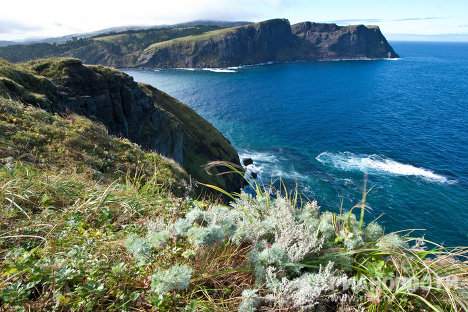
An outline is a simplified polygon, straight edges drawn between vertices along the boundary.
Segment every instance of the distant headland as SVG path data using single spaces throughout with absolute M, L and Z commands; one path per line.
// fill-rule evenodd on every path
M 77 57 L 87 64 L 97 64 L 119 68 L 176 68 L 180 67 L 195 68 L 210 68 L 249 65 L 270 62 L 279 62 L 323 60 L 398 58 L 398 55 L 389 44 L 377 26 L 366 26 L 362 25 L 342 26 L 331 24 L 304 22 L 292 25 L 287 19 L 273 19 L 257 23 L 250 23 L 228 27 L 216 25 L 202 25 L 134 30 L 128 30 L 98 35 L 90 38 L 75 38 L 65 43 L 39 43 L 24 45 L 11 45 L 0 49 L 0 56 L 12 62 L 22 62 L 33 59 L 56 56 Z

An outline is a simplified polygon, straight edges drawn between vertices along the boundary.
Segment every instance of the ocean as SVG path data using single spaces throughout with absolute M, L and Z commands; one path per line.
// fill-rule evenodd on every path
M 123 70 L 136 80 L 150 84 L 186 103 L 220 130 L 230 141 L 242 157 L 251 157 L 265 183 L 278 183 L 280 176 L 291 190 L 297 187 L 309 199 L 317 200 L 322 210 L 349 210 L 361 200 L 365 174 L 368 188 L 367 203 L 371 206 L 366 215 L 366 222 L 376 220 L 384 226 L 386 233 L 403 230 L 416 230 L 410 236 L 420 236 L 445 246 L 468 245 L 468 43 L 390 42 L 401 58 L 397 60 L 368 60 L 323 61 L 270 64 L 222 69 Z

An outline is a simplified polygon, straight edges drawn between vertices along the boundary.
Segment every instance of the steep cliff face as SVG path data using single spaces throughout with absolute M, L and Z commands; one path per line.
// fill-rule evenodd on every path
M 377 26 L 366 26 L 362 25 L 350 26 L 338 26 L 335 24 L 323 24 L 317 23 L 306 22 L 297 24 L 291 27 L 293 33 L 297 36 L 302 39 L 303 46 L 302 50 L 307 59 L 333 59 L 356 58 L 394 58 L 398 57 Z
M 215 168 L 211 176 L 201 167 L 210 161 L 221 160 L 239 164 L 238 154 L 226 138 L 209 123 L 184 104 L 151 86 L 138 84 L 129 76 L 121 72 L 101 66 L 85 66 L 77 59 L 45 59 L 14 66 L 4 61 L 0 65 L 0 93 L 49 110 L 61 113 L 71 111 L 103 123 L 107 128 L 110 134 L 125 137 L 140 145 L 145 149 L 155 151 L 180 163 L 195 180 L 216 185 L 230 191 L 239 191 L 241 176 L 231 175 L 218 176 Z
M 136 61 L 135 66 L 142 67 L 224 67 L 245 64 L 253 64 L 271 61 L 285 61 L 294 59 L 297 55 L 294 48 L 297 44 L 297 38 L 292 34 L 289 21 L 284 19 L 276 19 L 264 22 L 217 31 L 207 33 L 203 35 L 193 36 L 155 44 L 146 49 Z
M 310 60 L 377 58 L 393 58 L 398 57 L 386 40 L 377 26 L 346 26 L 342 27 L 335 24 L 319 24 L 308 22 L 301 23 L 290 26 L 289 21 L 285 19 L 276 19 L 263 22 L 212 32 L 197 36 L 187 37 L 155 44 L 147 48 L 138 58 L 134 66 L 152 68 L 194 67 L 224 67 L 262 63 L 272 61 L 276 62 L 287 61 Z

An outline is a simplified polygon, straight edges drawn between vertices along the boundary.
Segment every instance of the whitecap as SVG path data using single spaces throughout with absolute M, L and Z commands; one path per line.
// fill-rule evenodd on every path
M 239 155 L 240 159 L 245 158 L 252 158 L 253 161 L 256 161 L 266 163 L 275 163 L 279 162 L 277 156 L 270 153 L 264 152 L 254 151 L 244 150 L 239 153 Z
M 456 181 L 451 180 L 430 170 L 403 163 L 384 157 L 377 155 L 359 155 L 349 152 L 334 153 L 324 152 L 315 157 L 322 164 L 346 171 L 360 171 L 365 173 L 388 174 L 392 175 L 413 176 L 419 177 L 428 181 L 443 183 L 456 183 Z
M 234 73 L 237 71 L 225 68 L 203 68 L 203 70 L 208 71 L 210 71 L 220 73 Z
M 292 180 L 297 181 L 306 181 L 310 178 L 296 171 L 292 166 L 288 169 L 284 168 L 285 163 L 285 159 L 281 158 L 279 155 L 266 152 L 255 151 L 247 150 L 243 150 L 239 152 L 239 157 L 242 161 L 243 158 L 251 158 L 253 161 L 253 165 L 251 167 L 253 171 L 263 175 L 262 178 L 263 180 L 272 178 L 275 180 L 279 179 L 279 178 Z

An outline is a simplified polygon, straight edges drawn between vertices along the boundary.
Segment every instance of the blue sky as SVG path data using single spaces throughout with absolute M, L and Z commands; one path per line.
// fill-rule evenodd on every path
M 89 0 L 72 1 L 64 0 L 14 0 L 12 1 L 3 1 L 0 13 L 0 40 L 17 40 L 34 37 L 48 37 L 92 31 L 111 27 L 129 25 L 149 25 L 170 24 L 201 19 L 257 21 L 279 17 L 287 18 L 293 23 L 302 21 L 335 22 L 340 25 L 359 24 L 379 25 L 385 35 L 398 34 L 417 34 L 421 35 L 444 34 L 468 34 L 468 0 L 425 0 L 395 0 L 391 1 L 379 0 L 356 0 L 352 1 L 336 0 L 177 0 L 115 0 L 111 1 Z

